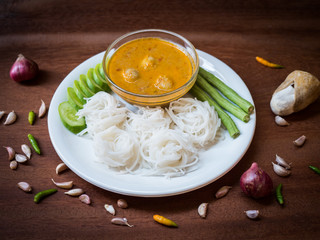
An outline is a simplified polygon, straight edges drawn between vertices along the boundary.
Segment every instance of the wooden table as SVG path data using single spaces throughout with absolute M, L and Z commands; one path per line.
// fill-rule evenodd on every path
M 320 1 L 131 1 L 127 0 L 113 1 L 4 1 L 0 5 L 0 80 L 1 84 L 0 110 L 10 111 L 15 110 L 19 119 L 12 125 L 4 126 L 1 118 L 0 133 L 0 146 L 12 146 L 19 153 L 21 144 L 28 143 L 27 134 L 32 133 L 38 139 L 42 152 L 41 156 L 34 154 L 31 160 L 14 171 L 9 168 L 6 150 L 1 147 L 0 176 L 0 239 L 292 239 L 319 239 L 320 229 L 320 176 L 309 170 L 308 165 L 320 166 L 320 127 L 319 100 L 301 112 L 285 117 L 291 126 L 281 127 L 276 125 L 269 104 L 272 93 L 291 71 L 298 69 L 307 71 L 320 78 Z M 148 28 L 167 29 L 183 35 L 199 49 L 213 55 L 227 64 L 243 79 L 252 94 L 256 108 L 257 122 L 255 135 L 250 147 L 239 163 L 227 174 L 213 183 L 198 190 L 176 196 L 157 198 L 144 198 L 121 195 L 103 190 L 86 182 L 71 171 L 67 171 L 57 177 L 54 168 L 61 162 L 50 141 L 47 125 L 47 116 L 37 120 L 33 126 L 28 124 L 27 117 L 30 110 L 38 111 L 42 98 L 48 106 L 56 89 L 68 73 L 88 58 L 105 50 L 112 41 L 123 34 L 135 30 Z M 247 197 L 240 190 L 239 177 L 253 162 L 257 162 L 272 178 L 275 186 L 282 182 L 285 205 L 280 207 L 273 196 L 258 201 Z M 90 207 L 82 203 L 78 199 L 65 196 L 62 190 L 38 204 L 33 203 L 34 192 L 53 187 L 51 178 L 61 181 L 73 180 L 76 186 L 83 188 L 93 201 Z M 9 76 L 9 71 L 19 52 L 37 62 L 41 70 L 39 76 L 34 80 L 24 84 L 13 82 Z M 117 216 L 125 216 L 134 228 L 111 225 L 111 217 L 104 209 L 104 203 L 115 204 L 119 198 L 125 198 L 129 204 L 129 209 L 117 209 Z M 282 178 L 274 174 L 271 163 L 277 153 L 293 165 L 291 177 Z M 153 221 L 152 214 L 161 214 L 177 222 L 180 228 L 175 229 L 162 226 Z M 254 61 L 257 55 L 284 65 L 284 69 L 277 70 L 265 67 Z M 231 185 L 232 189 L 226 197 L 216 201 L 214 194 L 222 185 Z M 242 211 L 249 209 L 259 209 L 262 217 L 257 221 L 248 220 Z M 201 219 L 197 213 L 197 208 L 202 201 L 210 203 L 207 219 Z M 21 181 L 29 182 L 34 188 L 32 195 L 22 192 L 16 185 Z M 308 136 L 303 148 L 296 148 L 291 142 L 302 135 Z

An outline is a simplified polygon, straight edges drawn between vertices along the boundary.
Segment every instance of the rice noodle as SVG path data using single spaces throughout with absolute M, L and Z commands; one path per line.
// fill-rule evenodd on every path
M 140 139 L 141 147 L 141 154 L 144 160 L 146 165 L 151 168 L 152 175 L 158 175 L 177 176 L 185 174 L 186 169 L 196 164 L 198 160 L 196 149 L 192 147 L 188 140 L 188 136 L 184 134 L 178 130 L 168 129 L 162 129 L 155 132 L 150 138 L 144 138 Z
M 119 126 L 126 120 L 127 116 L 128 109 L 120 105 L 116 98 L 109 94 L 101 91 L 96 94 L 92 97 L 87 99 L 87 103 L 83 107 L 83 109 L 78 110 L 77 116 L 81 117 L 85 117 L 86 123 L 87 126 L 85 130 L 80 133 L 80 135 L 88 132 L 92 137 L 96 134 L 112 126 Z
M 179 128 L 184 132 L 190 135 L 193 143 L 202 147 L 206 144 L 213 141 L 215 139 L 216 133 L 219 128 L 221 124 L 217 114 L 213 107 L 212 107 L 206 102 L 202 102 L 192 98 L 181 98 L 177 100 L 172 102 L 171 102 L 168 109 L 166 109 L 172 120 L 176 125 Z
M 195 169 L 198 161 L 198 153 L 202 147 L 209 142 L 213 141 L 220 126 L 220 121 L 213 107 L 210 107 L 207 102 L 201 102 L 191 98 L 182 98 L 171 103 L 166 111 L 160 107 L 151 108 L 147 107 L 138 107 L 137 113 L 130 111 L 125 107 L 120 105 L 116 98 L 109 94 L 104 92 L 100 92 L 88 99 L 82 110 L 78 111 L 77 115 L 86 119 L 87 128 L 82 133 L 87 132 L 93 140 L 93 148 L 98 161 L 121 173 L 127 173 L 149 175 L 162 175 L 167 177 L 180 176 Z
M 127 129 L 129 129 L 135 132 L 139 135 L 141 135 L 145 133 L 151 134 L 156 130 L 164 129 L 168 129 L 169 128 L 172 121 L 166 112 L 160 107 L 151 108 L 147 107 L 139 107 L 137 113 L 131 112 L 128 113 L 128 119 L 125 124 Z
M 135 135 L 130 133 L 115 126 L 111 126 L 105 130 L 94 135 L 93 140 L 93 145 L 96 155 L 101 162 L 106 163 L 109 167 L 118 168 L 123 171 L 128 172 L 132 171 L 134 168 L 138 166 L 140 157 L 139 152 L 139 144 L 138 140 Z

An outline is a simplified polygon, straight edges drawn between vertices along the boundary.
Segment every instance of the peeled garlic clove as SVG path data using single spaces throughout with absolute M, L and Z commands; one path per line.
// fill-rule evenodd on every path
M 227 194 L 232 187 L 230 186 L 224 186 L 222 187 L 216 192 L 215 197 L 218 199 L 224 197 L 226 194 L 227 196 Z
M 31 150 L 29 146 L 25 144 L 22 144 L 21 147 L 21 149 L 23 152 L 27 157 L 29 160 L 31 157 Z
M 277 164 L 274 164 L 272 161 L 273 167 L 273 169 L 275 173 L 279 176 L 284 177 L 289 176 L 291 173 L 291 171 L 286 169 L 283 167 Z
M 111 223 L 118 225 L 129 226 L 129 227 L 133 227 L 133 225 L 130 225 L 127 220 L 126 218 L 113 218 L 111 221 Z
M 52 179 L 51 179 L 52 181 L 57 187 L 65 189 L 71 189 L 73 186 L 73 181 L 61 182 L 56 182 Z
M 289 164 L 282 158 L 280 156 L 276 155 L 276 157 L 275 161 L 281 166 L 287 169 L 290 169 L 291 168 L 290 164 Z
M 104 207 L 106 210 L 108 212 L 113 215 L 117 214 L 116 213 L 114 208 L 113 205 L 105 204 Z
M 198 214 L 201 216 L 199 217 L 206 218 L 208 206 L 208 203 L 203 203 L 199 205 L 198 210 Z
M 12 124 L 16 121 L 17 117 L 15 112 L 13 111 L 11 111 L 8 115 L 5 122 L 4 121 L 4 125 L 8 125 Z
M 73 189 L 66 192 L 65 193 L 66 195 L 73 196 L 79 196 L 85 192 L 81 189 L 79 188 L 76 189 Z
M 56 173 L 57 175 L 62 172 L 66 170 L 67 169 L 68 169 L 67 165 L 65 163 L 61 163 L 57 165 L 56 169 Z
M 294 141 L 293 142 L 294 145 L 300 147 L 305 143 L 306 138 L 307 137 L 303 135 Z
M 25 155 L 21 154 L 15 154 L 15 160 L 20 163 L 25 163 L 28 159 Z
M 117 206 L 123 209 L 128 208 L 128 203 L 123 199 L 119 199 L 117 202 Z
M 41 105 L 39 109 L 39 115 L 38 113 L 39 118 L 41 118 L 45 115 L 46 111 L 46 106 L 43 100 L 41 98 Z
M 277 125 L 282 126 L 286 126 L 290 125 L 285 119 L 279 116 L 275 116 L 275 121 Z
M 0 111 L 0 120 L 2 118 L 5 113 L 5 111 Z
M 9 167 L 10 165 L 10 169 L 14 170 L 17 169 L 18 165 L 18 162 L 16 160 L 12 160 L 14 161 L 11 161 Z
M 259 216 L 259 210 L 246 210 L 248 211 L 244 211 L 244 212 L 249 219 L 257 219 Z
M 84 194 L 83 194 L 79 196 L 79 200 L 84 203 L 88 205 L 92 204 L 91 203 L 90 197 L 88 195 Z
M 26 182 L 19 182 L 17 185 L 20 189 L 26 192 L 31 192 L 32 191 L 32 187 Z
M 4 149 L 5 147 L 8 153 L 8 160 L 10 161 L 14 159 L 15 155 L 15 150 L 11 147 L 4 146 L 3 145 Z

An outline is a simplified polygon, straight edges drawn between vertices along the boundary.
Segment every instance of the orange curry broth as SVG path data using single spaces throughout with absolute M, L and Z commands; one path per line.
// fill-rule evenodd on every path
M 108 73 L 113 82 L 123 89 L 129 92 L 146 95 L 157 95 L 172 91 L 184 85 L 192 76 L 192 64 L 189 57 L 173 43 L 157 38 L 142 38 L 140 39 L 133 40 L 121 46 L 113 55 L 110 60 L 108 67 Z

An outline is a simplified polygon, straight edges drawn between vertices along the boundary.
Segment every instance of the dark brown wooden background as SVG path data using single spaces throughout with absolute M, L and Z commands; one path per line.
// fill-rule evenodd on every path
M 18 115 L 17 123 L 9 126 L 0 125 L 0 146 L 11 146 L 20 152 L 20 144 L 28 143 L 27 134 L 32 132 L 38 139 L 43 155 L 34 155 L 27 165 L 20 165 L 16 171 L 10 170 L 5 149 L 0 148 L 0 239 L 320 239 L 320 176 L 313 173 L 307 165 L 320 166 L 320 100 L 303 110 L 286 118 L 292 125 L 285 127 L 276 127 L 269 103 L 272 93 L 290 72 L 297 69 L 307 71 L 320 78 L 320 1 L 230 1 L 226 0 L 206 1 L 131 1 L 127 0 L 111 1 L 78 1 L 74 0 L 12 1 L 3 0 L 0 5 L 0 110 L 10 111 L 15 110 Z M 220 59 L 236 71 L 245 82 L 252 94 L 256 105 L 257 123 L 255 136 L 249 149 L 237 166 L 219 180 L 198 190 L 178 196 L 159 198 L 144 198 L 124 196 L 103 190 L 88 183 L 69 170 L 57 177 L 54 169 L 60 161 L 48 137 L 47 117 L 37 120 L 34 126 L 30 126 L 27 121 L 28 112 L 39 108 L 41 98 L 48 106 L 56 89 L 67 74 L 86 59 L 105 50 L 112 41 L 126 32 L 148 28 L 157 28 L 171 30 L 188 38 L 196 47 Z M 276 186 L 282 182 L 285 205 L 280 207 L 273 196 L 262 200 L 254 200 L 245 196 L 240 190 L 239 177 L 255 161 L 270 174 Z M 73 180 L 77 187 L 82 187 L 94 202 L 91 206 L 83 205 L 78 199 L 65 196 L 62 190 L 39 204 L 33 204 L 33 194 L 27 194 L 18 189 L 16 184 L 21 181 L 28 181 L 34 188 L 33 193 L 52 187 L 51 177 L 59 181 Z M 9 69 L 19 53 L 36 60 L 41 70 L 37 79 L 25 84 L 18 84 L 9 79 Z M 111 217 L 104 209 L 105 202 L 114 204 L 118 198 L 125 198 L 129 204 L 129 209 L 118 209 L 118 216 L 125 216 L 135 228 L 122 227 L 110 224 Z M 274 158 L 278 154 L 293 164 L 292 175 L 287 178 L 280 178 L 273 173 L 271 162 Z M 152 218 L 153 214 L 163 215 L 179 223 L 179 229 L 170 229 L 155 223 Z M 264 67 L 254 60 L 257 55 L 284 65 L 285 69 L 277 70 Z M 233 190 L 224 198 L 217 201 L 214 194 L 222 185 L 231 185 Z M 243 211 L 249 209 L 259 209 L 262 216 L 259 221 L 252 221 L 246 218 Z M 197 213 L 197 206 L 203 202 L 209 202 L 208 219 L 201 219 Z M 301 148 L 296 148 L 291 142 L 303 134 L 307 136 L 307 143 Z

